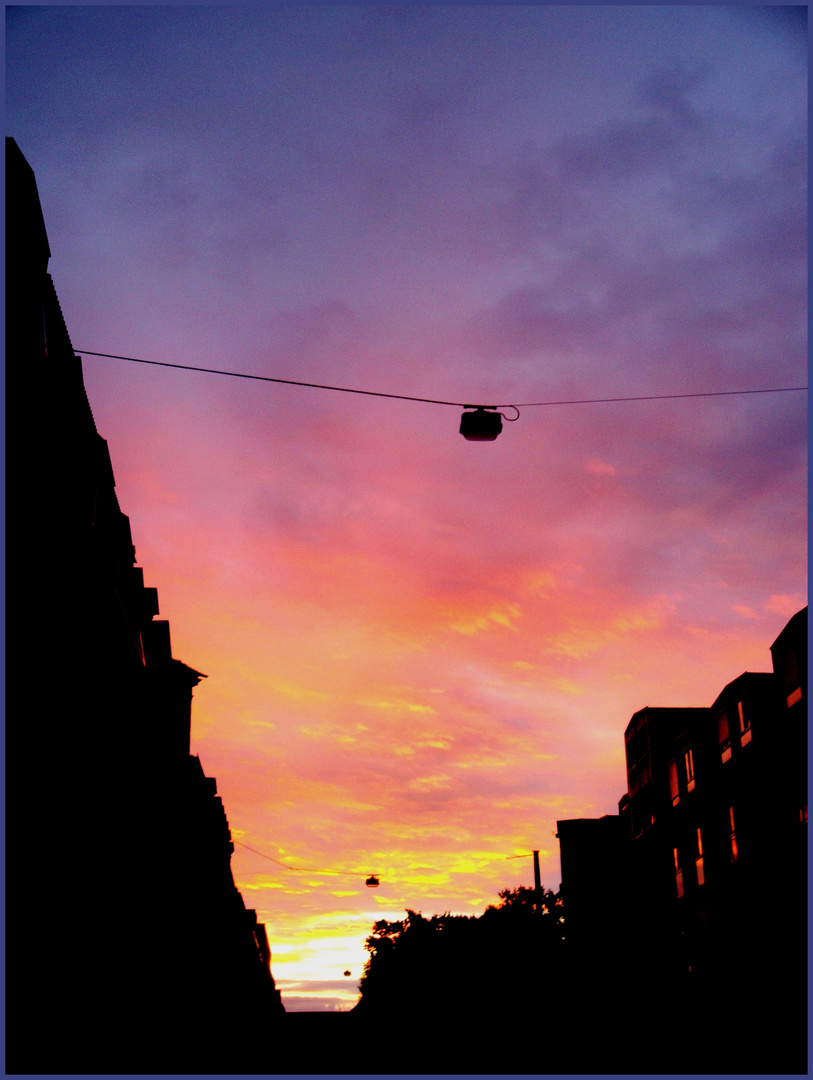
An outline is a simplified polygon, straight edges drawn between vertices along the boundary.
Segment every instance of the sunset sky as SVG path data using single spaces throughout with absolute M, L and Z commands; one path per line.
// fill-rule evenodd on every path
M 51 7 L 7 8 L 7 129 L 35 171 L 50 241 L 52 273 L 74 348 L 417 397 L 491 404 L 806 386 L 806 27 L 795 9 L 738 7 Z M 560 886 L 556 819 L 613 813 L 626 786 L 622 732 L 639 707 L 708 705 L 743 670 L 770 670 L 769 644 L 806 599 L 806 392 L 525 408 L 493 444 L 464 441 L 457 408 L 250 381 L 88 357 L 82 367 L 98 430 L 109 442 L 121 508 L 129 516 L 139 564 L 171 626 L 173 654 L 209 677 L 194 691 L 192 746 L 222 795 L 236 847 L 231 866 L 246 903 L 267 923 L 274 975 L 288 1010 L 352 1007 L 373 922 L 412 910 L 480 914 L 504 887 L 534 883 L 530 851 L 539 848 L 545 887 Z

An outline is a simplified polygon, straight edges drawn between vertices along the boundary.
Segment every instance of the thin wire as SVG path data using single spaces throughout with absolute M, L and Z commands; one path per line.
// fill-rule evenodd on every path
M 533 852 L 509 856 L 502 856 L 486 860 L 485 862 L 490 863 L 519 858 L 532 857 Z M 418 870 L 425 870 L 433 872 L 447 870 L 454 870 L 455 866 L 451 864 L 447 864 L 439 867 L 427 867 L 421 866 L 414 869 Z M 476 861 L 484 861 L 479 859 Z
M 78 349 L 74 352 L 83 355 L 119 359 L 139 363 L 185 370 L 209 373 L 247 379 L 349 393 L 434 404 L 448 405 L 463 408 L 470 407 L 461 402 L 456 402 L 357 389 L 278 378 L 269 377 L 237 372 L 172 363 L 154 361 L 118 355 L 93 352 Z M 482 406 L 486 408 L 494 408 L 497 406 Z
M 288 865 L 240 841 L 234 840 L 233 842 L 238 845 L 289 870 L 293 871 L 310 873 L 327 874 L 342 876 L 352 876 L 356 877 L 371 873 L 371 876 L 382 876 L 379 874 L 373 874 L 369 871 L 355 871 L 351 872 L 347 871 L 319 870 Z
M 458 401 L 451 401 L 373 391 L 249 374 L 245 373 L 166 362 L 154 361 L 125 356 L 78 349 L 74 351 L 81 355 L 118 359 L 137 363 L 267 382 L 370 396 L 465 408 L 484 408 L 488 409 L 550 406 L 695 398 L 805 391 L 809 388 L 804 386 L 723 391 L 597 398 L 593 399 L 568 399 L 497 405 L 474 405 Z
M 711 397 L 788 392 L 806 390 L 807 386 L 771 388 L 706 392 L 618 397 L 590 399 L 574 399 L 550 401 L 520 403 L 521 407 L 602 403 L 615 402 L 647 401 L 673 399 Z
M 234 840 L 234 843 L 291 871 L 359 877 L 370 873 L 370 871 L 356 871 L 352 872 L 346 871 L 320 870 L 293 866 L 284 863 L 240 841 Z M 491 862 L 501 861 L 505 859 L 511 859 L 531 857 L 532 853 L 525 853 L 489 860 Z M 420 869 L 435 871 L 447 869 L 452 869 L 451 865 L 446 867 L 424 867 Z M 381 874 L 373 874 L 370 876 L 381 877 Z

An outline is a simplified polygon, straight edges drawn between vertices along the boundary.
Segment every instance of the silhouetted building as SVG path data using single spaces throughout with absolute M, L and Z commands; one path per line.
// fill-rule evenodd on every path
M 221 800 L 189 746 L 192 689 L 204 676 L 172 656 L 168 622 L 158 620 L 157 590 L 144 586 L 126 515 L 119 509 L 107 443 L 97 432 L 83 384 L 81 361 L 75 356 L 48 269 L 50 251 L 33 172 L 12 139 L 6 139 L 7 243 L 7 560 L 8 574 L 6 759 L 7 797 L 6 1072 L 246 1072 L 258 1043 L 267 1045 L 282 1007 L 272 976 L 267 935 L 235 887 L 230 867 L 232 842 Z
M 737 1005 L 737 986 L 749 987 L 744 1004 L 748 1033 L 736 1035 L 738 1052 L 746 1056 L 750 1047 L 763 1063 L 775 1052 L 770 1071 L 787 1071 L 778 1065 L 787 1058 L 798 1066 L 804 1058 L 807 979 L 807 612 L 806 608 L 793 617 L 771 647 L 774 672 L 744 673 L 727 685 L 710 708 L 645 708 L 634 714 L 625 731 L 627 786 L 616 817 L 558 822 L 568 946 L 576 969 L 599 985 L 641 986 L 662 1003 L 661 1021 L 670 1008 L 688 1011 L 700 1004 L 720 1015 L 719 1044 L 713 1048 L 717 1067 L 726 1063 L 727 1034 L 724 1020 Z M 706 1072 L 702 1057 L 684 1066 Z M 650 1004 L 649 1024 L 658 1019 Z
M 593 982 L 602 981 L 613 982 L 624 954 L 624 935 L 618 931 L 627 913 L 627 886 L 629 877 L 621 818 L 616 814 L 594 819 L 574 819 L 557 822 L 562 868 L 562 888 L 567 883 L 567 901 L 565 921 L 570 961 L 592 977 Z

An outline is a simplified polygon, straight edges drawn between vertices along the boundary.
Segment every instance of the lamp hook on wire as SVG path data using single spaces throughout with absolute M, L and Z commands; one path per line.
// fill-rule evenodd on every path
M 490 406 L 464 405 L 464 409 L 474 411 L 464 411 L 461 417 L 460 432 L 468 441 L 494 441 L 502 431 L 502 419 L 513 422 L 519 418 L 520 413 L 518 407 L 514 405 L 502 406 L 514 410 L 517 414 L 512 417 L 507 416 L 496 406 Z

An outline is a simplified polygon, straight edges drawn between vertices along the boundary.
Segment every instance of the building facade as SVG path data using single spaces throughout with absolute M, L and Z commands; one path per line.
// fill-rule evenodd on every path
M 627 789 L 619 802 L 619 813 L 602 818 L 558 822 L 568 945 L 579 976 L 606 990 L 609 986 L 644 989 L 651 997 L 639 1002 L 639 1014 L 660 1044 L 681 1028 L 693 1030 L 694 1045 L 704 1049 L 693 1057 L 684 1038 L 680 1071 L 725 1071 L 733 1061 L 747 1071 L 794 1071 L 806 1062 L 807 923 L 807 608 L 794 615 L 771 647 L 772 672 L 745 672 L 725 686 L 709 708 L 644 708 L 633 715 L 625 731 Z
M 271 973 L 268 937 L 235 886 L 230 867 L 232 840 L 216 784 L 190 752 L 191 691 L 205 675 L 173 657 L 168 622 L 159 619 L 157 591 L 144 585 L 127 517 L 119 508 L 108 446 L 97 430 L 48 267 L 50 252 L 33 171 L 12 139 L 6 140 L 7 303 L 6 372 L 7 416 L 7 711 L 6 716 L 7 1072 L 39 1073 L 247 1071 L 255 1061 L 258 1041 L 268 1047 L 284 1011 Z

